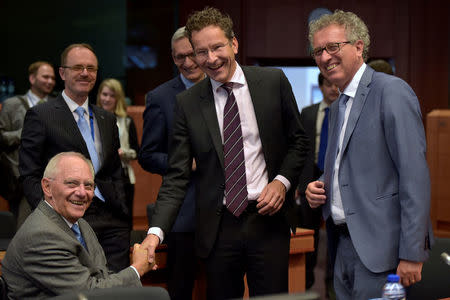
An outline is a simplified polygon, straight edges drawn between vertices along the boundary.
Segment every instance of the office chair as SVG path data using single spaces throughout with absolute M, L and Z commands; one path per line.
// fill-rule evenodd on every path
M 3 277 L 0 276 L 0 299 L 3 300 L 7 300 L 7 286 L 6 282 L 3 278 Z
M 13 238 L 16 231 L 16 224 L 14 216 L 11 212 L 7 211 L 0 211 L 0 250 L 6 250 L 12 238 Z
M 84 292 L 75 292 L 66 294 L 51 298 L 53 300 L 121 300 L 125 299 L 142 300 L 170 300 L 168 292 L 164 289 L 160 287 L 144 287 L 140 288 L 132 287 L 113 287 L 115 288 L 97 289 L 93 290 Z
M 440 299 L 450 297 L 450 266 L 446 264 L 440 256 L 444 252 L 450 253 L 450 238 L 436 238 L 435 243 L 432 248 L 429 259 L 424 263 L 422 271 L 422 280 L 411 287 L 408 292 L 407 297 L 408 300 L 417 300 L 430 299 L 428 300 Z

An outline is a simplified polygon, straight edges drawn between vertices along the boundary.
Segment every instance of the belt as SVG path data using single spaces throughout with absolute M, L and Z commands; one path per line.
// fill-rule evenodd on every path
M 346 223 L 341 224 L 335 225 L 334 224 L 335 231 L 340 235 L 346 236 L 350 236 L 348 228 Z

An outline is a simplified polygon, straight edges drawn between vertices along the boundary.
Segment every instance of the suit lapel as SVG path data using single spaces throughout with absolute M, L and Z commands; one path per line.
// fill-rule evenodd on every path
M 272 119 L 268 113 L 272 113 L 266 109 L 264 109 L 265 105 L 266 97 L 265 90 L 260 83 L 262 82 L 260 76 L 253 70 L 244 66 L 241 66 L 246 79 L 255 114 L 256 119 L 263 150 L 264 151 L 266 142 L 271 140 L 270 134 L 270 130 L 266 130 L 266 126 L 271 126 L 271 123 L 266 121 Z
M 219 158 L 222 168 L 224 168 L 223 148 L 221 135 L 216 111 L 215 106 L 211 83 L 209 78 L 207 78 L 198 84 L 202 85 L 200 96 L 200 105 L 202 113 L 204 118 L 215 148 Z
M 92 108 L 99 131 L 100 138 L 102 150 L 101 148 L 99 155 L 101 165 L 103 165 L 103 162 L 106 161 L 106 148 L 104 148 L 104 145 L 112 145 L 111 141 L 110 140 L 112 136 L 112 132 L 113 128 L 108 128 L 108 125 L 105 117 L 106 111 L 96 106 L 90 105 L 91 109 Z M 108 134 L 103 134 L 105 133 L 110 133 Z
M 86 145 L 82 136 L 76 123 L 73 115 L 66 103 L 61 94 L 60 94 L 55 101 L 53 101 L 55 109 L 55 113 L 54 118 L 58 119 L 58 121 L 65 130 L 70 139 L 69 139 L 73 144 L 81 153 L 87 157 L 89 157 L 89 153 Z
M 356 94 L 354 98 L 352 107 L 348 118 L 347 125 L 343 140 L 342 147 L 343 151 L 345 151 L 346 147 L 358 121 L 368 95 L 370 89 L 368 86 L 371 81 L 374 70 L 366 66 L 366 69 L 363 74 L 357 89 Z

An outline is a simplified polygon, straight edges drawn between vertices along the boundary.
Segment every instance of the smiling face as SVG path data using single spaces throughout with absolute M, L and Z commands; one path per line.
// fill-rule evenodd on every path
M 40 66 L 36 73 L 29 76 L 29 79 L 33 93 L 41 98 L 43 98 L 49 94 L 50 94 L 53 89 L 55 85 L 55 75 L 53 67 L 44 63 L 42 66 Z
M 363 58 L 362 56 L 364 44 L 360 39 L 352 44 L 341 44 L 339 51 L 330 55 L 325 49 L 321 55 L 315 57 L 315 61 L 324 77 L 332 83 L 337 85 L 342 92 L 349 83 L 350 83 L 353 77 L 363 63 Z M 347 41 L 347 37 L 343 26 L 333 24 L 318 31 L 314 34 L 313 41 L 313 49 L 324 47 L 329 43 L 341 43 Z
M 238 43 L 235 37 L 231 41 L 227 38 L 223 30 L 217 26 L 210 25 L 198 31 L 193 31 L 192 34 L 191 39 L 196 55 L 195 59 L 202 70 L 211 78 L 222 83 L 228 82 L 232 77 L 236 69 L 236 65 L 235 56 L 238 52 Z
M 65 93 L 78 104 L 82 105 L 90 92 L 94 86 L 96 79 L 97 71 L 90 72 L 85 68 L 90 67 L 93 67 L 96 71 L 98 67 L 98 62 L 94 53 L 89 49 L 81 47 L 75 47 L 68 52 L 66 61 L 65 63 L 67 68 L 60 67 L 59 72 L 61 77 L 65 82 Z M 72 70 L 70 67 L 74 66 L 82 66 L 86 67 L 81 71 Z
M 57 165 L 54 178 L 48 178 L 44 177 L 41 182 L 42 188 L 46 199 L 54 209 L 57 212 L 70 222 L 75 223 L 78 219 L 82 217 L 92 201 L 94 193 L 94 180 L 92 172 L 87 163 L 79 157 L 71 156 L 61 157 Z
M 110 112 L 114 113 L 116 108 L 117 102 L 117 100 L 114 91 L 113 91 L 108 87 L 106 86 L 105 85 L 100 93 L 100 103 L 102 108 Z
M 204 78 L 204 74 L 202 70 L 198 66 L 194 59 L 194 55 L 192 47 L 188 39 L 184 37 L 173 42 L 172 47 L 173 48 L 172 53 L 173 60 L 179 71 L 183 76 L 192 82 L 198 82 Z

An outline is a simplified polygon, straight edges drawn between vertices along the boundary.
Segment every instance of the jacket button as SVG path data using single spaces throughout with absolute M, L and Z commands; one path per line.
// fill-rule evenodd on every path
M 222 207 L 218 208 L 217 207 L 216 213 L 219 217 L 222 213 Z

